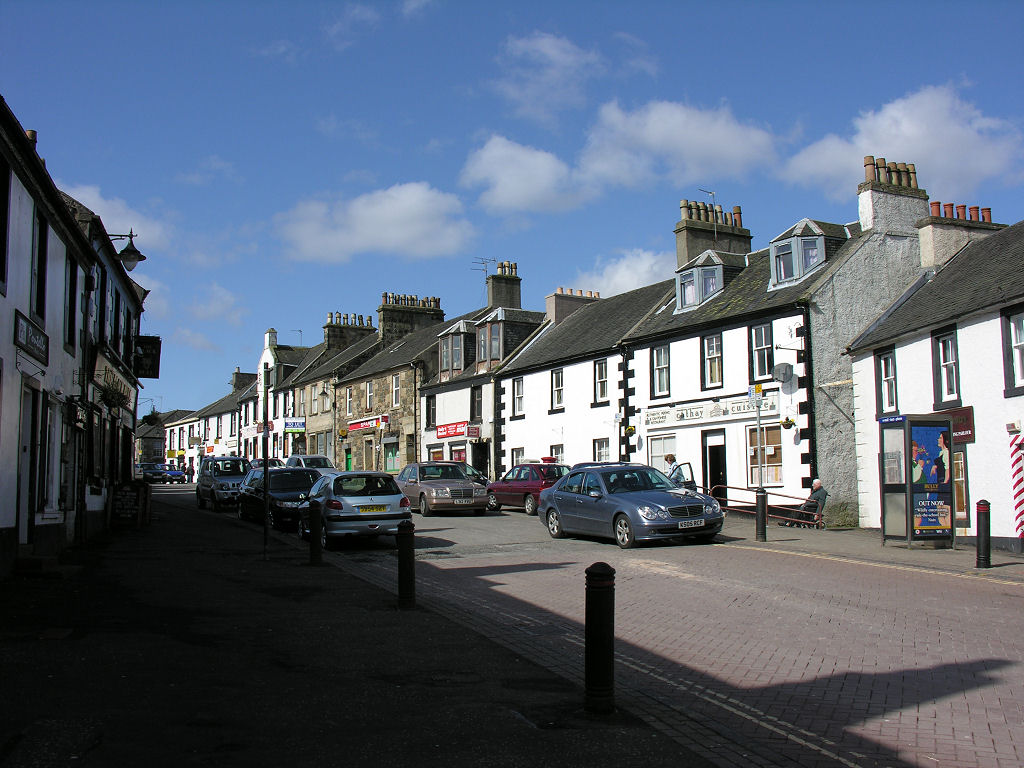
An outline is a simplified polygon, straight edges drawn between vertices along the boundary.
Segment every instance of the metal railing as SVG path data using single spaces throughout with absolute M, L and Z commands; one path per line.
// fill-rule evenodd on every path
M 782 523 L 823 529 L 825 526 L 821 510 L 812 514 L 803 510 L 803 504 L 807 501 L 807 497 L 799 497 L 772 491 L 765 489 L 767 500 L 767 517 Z M 722 507 L 725 511 L 754 515 L 756 506 L 756 489 L 719 484 L 704 492 L 718 499 Z M 781 501 L 773 502 L 772 497 L 795 501 L 796 503 Z M 749 495 L 749 503 L 745 501 L 745 495 Z M 725 490 L 725 496 L 720 494 Z

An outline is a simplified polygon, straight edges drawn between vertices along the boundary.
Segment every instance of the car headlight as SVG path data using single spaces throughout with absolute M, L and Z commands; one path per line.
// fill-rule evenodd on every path
M 487 494 L 487 490 L 483 487 L 478 486 L 473 488 L 473 494 L 475 497 L 484 496 Z
M 450 489 L 446 487 L 432 487 L 430 490 L 430 495 L 437 497 L 443 497 L 450 498 L 451 494 Z
M 277 502 L 277 506 L 284 509 L 296 509 L 300 506 L 301 502 L 291 501 L 281 501 Z
M 646 520 L 650 520 L 667 519 L 667 512 L 662 508 L 645 505 L 637 508 L 637 512 Z
M 717 501 L 712 501 L 712 504 L 704 504 L 704 515 L 714 517 L 723 515 L 720 505 Z

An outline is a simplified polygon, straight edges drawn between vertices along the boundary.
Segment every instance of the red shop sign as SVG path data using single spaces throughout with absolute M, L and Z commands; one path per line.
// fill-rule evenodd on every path
M 436 428 L 436 434 L 437 438 L 444 438 L 464 435 L 468 422 L 463 421 L 454 423 L 442 425 L 438 425 Z

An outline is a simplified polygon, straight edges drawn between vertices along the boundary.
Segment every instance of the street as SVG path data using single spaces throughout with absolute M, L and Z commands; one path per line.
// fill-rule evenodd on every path
M 594 562 L 605 561 L 616 569 L 617 702 L 718 765 L 1018 766 L 1024 762 L 1024 666 L 1024 620 L 1019 609 L 1024 593 L 1024 561 L 1011 560 L 981 574 L 973 571 L 973 552 L 884 550 L 864 532 L 769 530 L 769 542 L 755 546 L 751 519 L 732 516 L 717 543 L 650 546 L 623 552 L 611 542 L 577 538 L 554 542 L 536 517 L 507 509 L 484 516 L 415 517 L 418 600 L 579 683 L 583 675 L 584 570 Z M 389 589 L 395 585 L 392 541 L 345 543 L 325 556 L 331 563 Z M 160 499 L 192 506 L 186 489 L 157 488 Z M 293 533 L 275 532 L 275 537 L 299 544 Z

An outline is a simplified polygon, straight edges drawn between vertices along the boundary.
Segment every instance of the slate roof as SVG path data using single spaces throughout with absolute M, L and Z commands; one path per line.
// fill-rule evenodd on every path
M 541 330 L 519 355 L 500 370 L 502 374 L 546 367 L 557 362 L 567 362 L 594 356 L 611 349 L 647 313 L 674 294 L 675 280 L 671 279 L 598 300 L 579 308 L 557 325 L 542 326 Z
M 304 354 L 299 359 L 294 368 L 276 388 L 281 389 L 293 386 L 301 380 L 311 367 L 316 365 L 327 350 L 327 342 L 321 342 L 313 347 L 303 348 L 293 348 L 293 351 L 303 350 Z M 277 347 L 278 360 L 286 364 L 292 364 L 280 354 L 281 347 Z
M 233 392 L 227 395 L 197 411 L 192 415 L 194 419 L 198 419 L 213 415 L 236 410 L 241 394 L 240 392 Z
M 1024 300 L 1024 220 L 967 246 L 935 273 L 934 277 L 901 303 L 893 307 L 869 328 L 850 344 L 849 351 L 856 351 L 879 346 L 911 333 L 925 331 L 953 323 L 959 319 L 982 311 L 995 309 Z
M 381 342 L 378 334 L 374 333 L 366 336 L 355 343 L 339 351 L 335 354 L 326 357 L 304 374 L 300 383 L 320 380 L 329 376 L 347 363 L 373 350 L 375 346 L 380 346 Z
M 392 344 L 341 380 L 345 382 L 363 379 L 406 365 L 433 347 L 437 342 L 437 335 L 443 330 L 462 320 L 477 320 L 488 312 L 490 308 L 482 308 L 405 335 Z
M 778 241 L 800 236 L 817 236 L 819 233 L 825 237 L 844 240 L 848 238 L 847 231 L 851 235 L 860 234 L 860 224 L 842 225 L 805 218 L 791 227 L 783 233 L 772 239 L 773 243 Z
M 277 362 L 286 365 L 300 365 L 305 358 L 310 348 L 308 347 L 298 347 L 287 345 L 277 345 L 275 349 Z

